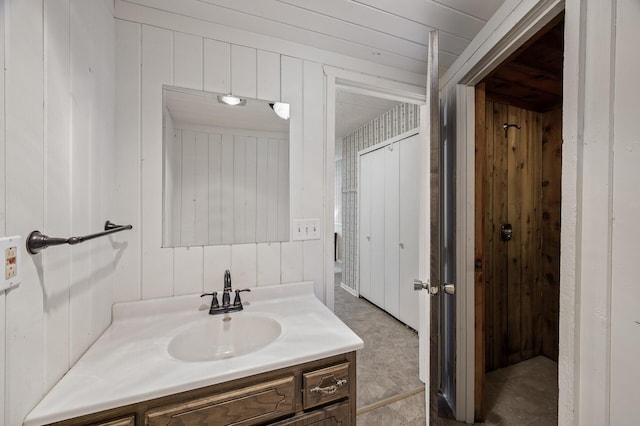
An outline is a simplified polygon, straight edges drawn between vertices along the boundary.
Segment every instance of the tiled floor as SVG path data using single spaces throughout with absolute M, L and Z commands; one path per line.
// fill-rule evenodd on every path
M 418 378 L 418 338 L 416 333 L 378 308 L 362 299 L 354 297 L 339 286 L 341 274 L 336 274 L 335 303 L 335 313 L 365 341 L 365 348 L 357 353 L 357 393 L 358 425 L 373 426 L 409 426 L 425 424 L 425 401 L 424 386 Z M 487 406 L 488 412 L 486 425 L 557 425 L 557 363 L 542 356 L 487 374 L 486 381 Z
M 357 406 L 359 410 L 370 408 L 372 404 L 405 394 L 409 394 L 425 387 L 418 377 L 418 334 L 393 318 L 385 312 L 364 300 L 353 296 L 339 286 L 340 274 L 336 274 L 335 303 L 335 314 L 364 340 L 365 348 L 357 353 Z M 358 424 L 367 425 L 424 425 L 424 391 L 419 392 L 399 401 L 367 412 L 358 416 Z M 383 419 L 394 419 L 391 424 Z

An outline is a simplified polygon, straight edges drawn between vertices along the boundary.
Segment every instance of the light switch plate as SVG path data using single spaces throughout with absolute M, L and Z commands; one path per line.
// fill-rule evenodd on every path
M 321 230 L 320 229 L 320 219 L 293 219 L 293 241 L 306 240 L 315 240 L 320 239 Z
M 0 279 L 0 292 L 16 286 L 21 282 L 21 273 L 23 266 L 22 255 L 23 249 L 21 236 L 13 236 L 9 237 L 0 237 L 0 252 L 2 255 L 1 265 L 2 264 Z

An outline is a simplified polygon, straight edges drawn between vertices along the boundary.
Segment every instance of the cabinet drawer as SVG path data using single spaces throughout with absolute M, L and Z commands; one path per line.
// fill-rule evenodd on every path
M 350 393 L 349 372 L 350 365 L 349 362 L 303 374 L 303 408 L 306 409 L 310 408 L 343 398 L 348 397 Z
M 294 384 L 295 385 L 294 375 L 258 384 L 219 394 L 161 407 L 148 411 L 145 416 L 145 424 L 152 426 L 169 425 L 215 425 L 219 424 L 250 425 L 277 418 L 295 412 Z
M 97 423 L 93 426 L 134 426 L 135 424 L 135 417 L 131 416 L 129 417 L 103 422 Z
M 273 426 L 346 426 L 355 425 L 352 421 L 351 417 L 350 400 L 325 407 L 291 418 L 273 424 Z

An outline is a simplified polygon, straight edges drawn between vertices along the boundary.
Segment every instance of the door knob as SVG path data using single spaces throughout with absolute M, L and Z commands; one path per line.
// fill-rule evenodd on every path
M 447 283 L 442 286 L 443 291 L 448 294 L 453 295 L 455 294 L 455 284 L 451 283 Z
M 438 287 L 436 286 L 431 286 L 429 282 L 427 281 L 426 283 L 419 279 L 414 279 L 414 289 L 415 291 L 428 290 L 430 295 L 434 296 L 438 294 Z

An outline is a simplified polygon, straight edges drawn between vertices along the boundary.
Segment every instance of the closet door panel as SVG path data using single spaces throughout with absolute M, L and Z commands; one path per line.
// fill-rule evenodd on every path
M 401 189 L 399 193 L 399 239 L 400 243 L 399 258 L 399 292 L 400 320 L 414 329 L 419 331 L 419 316 L 418 295 L 413 289 L 413 279 L 418 278 L 419 242 L 418 226 L 419 222 L 419 180 L 420 176 L 419 161 L 419 137 L 416 135 L 402 141 L 399 145 L 399 185 Z
M 359 190 L 359 201 L 358 212 L 359 210 L 358 231 L 359 235 L 358 240 L 359 246 L 358 250 L 359 268 L 359 294 L 369 300 L 371 292 L 371 245 L 370 241 L 371 235 L 371 202 L 372 182 L 371 178 L 372 164 L 372 159 L 371 155 L 362 155 L 360 159 Z
M 385 176 L 385 163 L 384 150 L 378 150 L 371 153 L 373 161 L 372 168 L 371 215 L 371 292 L 370 301 L 383 308 L 385 307 L 384 303 L 385 295 L 385 243 L 384 239 L 385 233 L 385 198 L 384 194 Z
M 396 317 L 399 317 L 400 311 L 399 286 L 399 260 L 400 256 L 399 243 L 399 224 L 400 198 L 399 193 L 401 189 L 399 178 L 399 143 L 394 143 L 381 150 L 384 154 L 384 236 L 385 244 L 384 267 L 385 272 L 384 293 L 384 305 L 387 312 Z

